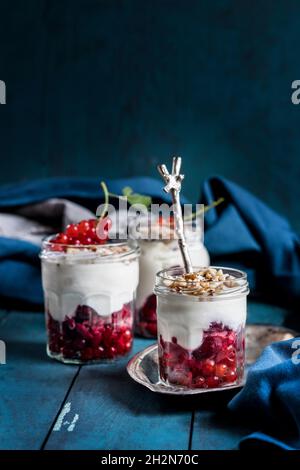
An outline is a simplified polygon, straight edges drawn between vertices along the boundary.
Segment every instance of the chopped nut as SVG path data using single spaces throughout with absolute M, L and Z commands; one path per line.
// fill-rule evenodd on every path
M 234 281 L 230 280 L 229 281 L 225 281 L 224 284 L 225 286 L 230 288 L 238 286 L 236 285 L 238 284 Z
M 195 273 L 188 273 L 185 275 L 185 279 L 188 280 L 195 280 L 197 278 L 197 274 Z
M 208 268 L 208 272 L 207 270 L 208 274 L 209 274 L 213 276 L 216 276 L 217 274 L 217 273 L 216 269 L 212 268 Z
M 235 287 L 239 284 L 236 281 L 235 277 L 228 274 L 224 274 L 221 269 L 209 268 L 202 268 L 200 271 L 186 274 L 166 280 L 165 279 L 164 284 L 177 292 L 200 297 L 201 296 L 212 296 L 223 292 L 224 287 L 232 288 L 230 287 Z

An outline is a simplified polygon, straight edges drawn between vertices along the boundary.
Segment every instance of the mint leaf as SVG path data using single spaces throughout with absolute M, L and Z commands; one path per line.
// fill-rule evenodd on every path
M 123 196 L 127 197 L 128 203 L 131 205 L 136 204 L 140 204 L 146 206 L 147 208 L 151 205 L 152 201 L 152 198 L 148 196 L 137 193 L 134 193 L 131 187 L 127 186 L 122 189 L 122 192 Z
M 133 192 L 132 188 L 128 186 L 127 186 L 123 188 L 122 191 L 123 196 L 127 196 L 126 197 L 130 196 Z
M 127 199 L 130 205 L 136 204 L 140 204 L 146 206 L 147 208 L 151 205 L 152 201 L 152 198 L 148 196 L 143 195 L 136 193 L 132 193 L 131 195 L 127 196 Z

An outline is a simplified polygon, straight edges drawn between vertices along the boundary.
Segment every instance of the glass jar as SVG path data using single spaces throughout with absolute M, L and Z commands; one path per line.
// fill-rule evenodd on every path
M 206 272 L 219 273 L 215 280 L 208 282 L 205 277 L 203 281 L 195 282 L 189 274 L 190 280 L 182 281 L 183 269 L 179 268 L 166 269 L 157 274 L 155 292 L 157 296 L 158 335 L 159 371 L 161 380 L 171 386 L 190 388 L 217 388 L 240 384 L 243 380 L 245 357 L 245 327 L 247 307 L 246 299 L 249 292 L 246 273 L 235 269 L 212 267 L 208 268 Z M 203 268 L 195 268 L 195 272 L 203 272 Z
M 138 263 L 139 249 L 133 241 L 128 242 L 108 243 L 98 246 L 77 246 L 53 244 L 50 236 L 43 244 L 42 251 L 40 255 L 42 264 L 42 280 L 45 302 L 46 324 L 48 337 L 47 352 L 49 356 L 65 363 L 82 364 L 114 359 L 124 356 L 131 350 L 133 338 L 133 328 L 135 293 L 138 282 Z
M 170 237 L 165 233 L 160 237 L 161 234 L 157 237 L 155 230 L 151 233 L 157 238 L 144 238 L 141 236 L 137 237 L 141 252 L 139 260 L 139 282 L 137 290 L 136 307 L 135 330 L 141 336 L 152 338 L 156 338 L 157 334 L 156 297 L 153 291 L 155 284 L 155 277 L 158 272 L 170 266 L 182 266 L 182 258 L 179 249 L 174 229 L 171 226 Z M 209 256 L 207 251 L 202 242 L 203 236 L 203 232 L 202 227 L 196 227 L 190 223 L 185 223 L 185 235 L 193 266 L 209 266 Z M 143 235 L 143 231 L 139 230 L 138 234 Z M 163 230 L 169 230 L 166 226 Z

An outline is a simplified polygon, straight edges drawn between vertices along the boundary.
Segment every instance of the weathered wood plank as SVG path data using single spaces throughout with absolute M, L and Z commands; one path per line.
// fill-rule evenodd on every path
M 0 395 L 2 399 L 0 405 L 0 449 L 35 449 L 40 448 L 48 432 L 51 431 L 45 448 L 52 449 L 187 449 L 189 441 L 192 411 L 196 409 L 191 440 L 191 449 L 225 449 L 236 448 L 241 437 L 249 432 L 224 411 L 233 392 L 182 399 L 156 395 L 136 384 L 130 379 L 125 370 L 126 360 L 116 364 L 111 364 L 83 367 L 71 388 L 70 386 L 78 370 L 77 367 L 62 365 L 47 358 L 45 351 L 45 332 L 43 315 L 0 311 L 0 338 L 7 343 L 7 364 L 0 367 Z M 282 324 L 285 320 L 287 313 L 284 309 L 249 302 L 249 321 Z M 140 350 L 149 345 L 149 341 L 136 339 L 134 351 Z M 57 414 L 63 403 L 64 406 L 57 420 Z
M 59 410 L 78 367 L 64 366 L 47 358 L 45 350 L 45 328 L 43 315 L 38 313 L 33 314 L 25 313 L 10 313 L 0 328 L 0 338 L 6 342 L 7 364 L 0 366 L 0 449 L 39 449 Z
M 222 398 L 220 403 L 215 403 L 217 398 L 212 399 L 209 405 L 198 410 L 195 415 L 191 449 L 194 450 L 234 450 L 238 448 L 239 441 L 245 436 L 250 433 L 250 429 L 238 422 L 231 414 L 223 412 L 225 411 L 227 402 L 231 399 L 227 395 L 227 401 Z
M 67 399 L 63 414 L 56 423 L 45 448 L 50 449 L 144 449 L 188 449 L 190 427 L 193 405 L 189 399 L 185 399 L 167 396 L 156 395 L 131 380 L 125 369 L 127 360 L 117 364 L 90 366 L 83 367 Z M 136 339 L 134 351 L 140 350 L 152 343 L 146 340 Z

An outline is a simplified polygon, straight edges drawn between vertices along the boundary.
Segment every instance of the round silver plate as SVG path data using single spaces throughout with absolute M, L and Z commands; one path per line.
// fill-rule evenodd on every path
M 158 351 L 156 343 L 137 353 L 129 362 L 127 366 L 127 370 L 132 379 L 154 392 L 175 395 L 190 395 L 224 391 L 243 387 L 245 381 L 245 377 L 243 383 L 228 386 L 220 388 L 206 389 L 189 389 L 177 386 L 169 386 L 160 380 L 158 372 Z M 267 345 L 277 341 L 286 340 L 297 336 L 297 332 L 287 328 L 268 325 L 262 325 L 254 324 L 246 326 L 246 364 L 250 365 L 256 360 L 262 351 Z

